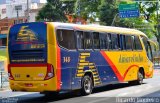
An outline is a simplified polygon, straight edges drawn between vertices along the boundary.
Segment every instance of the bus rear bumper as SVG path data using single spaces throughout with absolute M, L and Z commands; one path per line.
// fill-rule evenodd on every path
M 37 92 L 52 91 L 59 91 L 57 90 L 56 81 L 54 84 L 53 79 L 49 79 L 51 80 L 39 81 L 19 81 L 9 80 L 10 84 L 10 86 L 11 90 L 16 91 L 20 91 L 33 92 Z

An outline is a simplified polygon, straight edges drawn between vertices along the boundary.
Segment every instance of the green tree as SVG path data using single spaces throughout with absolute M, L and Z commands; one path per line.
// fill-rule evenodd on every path
M 74 14 L 75 10 L 74 12 L 75 4 L 77 0 L 59 0 L 62 2 L 62 6 L 65 13 L 66 14 Z
M 37 17 L 36 18 L 37 21 L 59 21 L 63 22 L 66 21 L 65 12 L 65 6 L 63 6 L 63 2 L 59 0 L 47 0 L 47 4 L 40 10 Z
M 117 4 L 116 0 L 101 0 L 101 5 L 100 3 L 98 10 L 99 8 L 99 18 L 102 23 L 109 26 L 109 24 L 110 26 L 112 22 L 115 15 L 118 13 Z
M 140 8 L 141 14 L 143 14 L 145 20 L 149 22 L 148 23 L 152 24 L 153 25 L 152 28 L 153 28 L 152 30 L 153 32 L 154 30 L 153 34 L 157 39 L 157 40 L 159 43 L 160 45 L 160 38 L 159 40 L 160 36 L 160 33 L 157 32 L 159 28 L 158 27 L 157 25 L 159 24 L 159 20 L 158 19 L 160 15 L 157 15 L 157 11 L 159 10 L 156 10 L 160 8 L 157 8 L 158 4 L 158 2 L 152 2 L 150 1 L 157 1 L 155 0 L 146 0 L 149 1 L 151 2 L 141 2 L 138 4 L 140 4 Z M 153 27 L 154 26 L 156 28 L 154 28 Z
M 153 37 L 155 35 L 156 37 L 156 31 L 154 27 L 155 15 L 156 10 L 155 7 L 156 7 L 154 3 L 153 6 L 150 2 L 148 5 L 149 6 L 143 6 L 148 3 L 146 2 L 144 3 L 140 2 L 139 5 L 140 3 L 140 8 L 141 14 L 143 14 L 143 17 L 139 16 L 141 17 L 131 18 L 120 18 L 118 15 L 118 4 L 123 3 L 128 3 L 126 2 L 117 2 L 114 0 L 101 0 L 101 5 L 99 7 L 99 16 L 101 22 L 103 22 L 101 23 L 109 26 L 111 25 L 114 18 L 115 17 L 116 17 L 114 22 L 114 26 L 121 27 L 133 28 L 138 29 L 148 35 L 148 37 Z M 146 13 L 143 13 L 144 11 Z M 117 17 L 116 15 L 117 14 Z
M 98 7 L 100 3 L 100 0 L 76 0 L 75 7 L 75 16 L 78 16 L 90 21 L 90 22 L 94 22 L 96 20 L 98 13 Z
M 65 21 L 66 19 L 65 14 L 75 14 L 75 16 L 79 16 L 85 19 L 91 21 L 89 22 L 94 22 L 98 17 L 101 23 L 102 24 L 110 26 L 115 16 L 118 12 L 118 4 L 121 3 L 127 3 L 125 2 L 121 2 L 114 0 L 47 0 L 48 2 L 42 9 L 38 14 L 37 19 L 38 20 L 43 21 L 41 20 L 50 21 Z M 144 18 L 141 17 L 137 18 L 119 18 L 118 15 L 114 23 L 114 26 L 124 27 L 131 28 L 135 28 L 140 30 L 144 32 L 150 37 L 151 37 L 154 35 L 158 38 L 159 35 L 157 35 L 156 30 L 153 26 L 157 24 L 156 12 L 156 8 L 157 4 L 155 3 L 145 2 L 140 2 L 139 4 L 140 6 L 140 10 L 143 15 Z M 127 1 L 131 1 L 133 0 L 129 0 Z
M 154 20 L 152 19 L 156 17 L 157 3 L 158 2 L 151 2 L 152 1 L 156 1 L 154 0 L 145 0 L 150 2 L 143 2 L 144 1 L 140 2 L 139 3 L 140 7 L 139 5 L 141 14 L 143 14 L 145 20 L 149 21 L 150 22 L 154 22 L 151 20 Z

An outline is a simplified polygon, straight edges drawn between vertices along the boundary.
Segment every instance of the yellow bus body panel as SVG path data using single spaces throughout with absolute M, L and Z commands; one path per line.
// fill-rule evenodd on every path
M 56 75 L 57 69 L 57 55 L 56 41 L 54 29 L 54 25 L 51 23 L 46 23 L 47 25 L 47 63 L 52 64 L 54 69 L 54 77 L 48 80 L 44 80 L 44 77 L 36 77 L 39 75 L 44 74 L 46 77 L 47 67 L 12 67 L 12 73 L 14 77 L 15 80 L 9 80 L 10 86 L 10 87 L 12 90 L 21 91 L 37 92 L 50 91 L 58 91 L 57 88 L 57 73 Z M 30 83 L 33 84 L 33 87 L 29 87 L 25 86 L 26 83 Z M 27 78 L 26 75 L 22 75 L 25 74 L 27 74 L 28 72 L 30 76 L 34 78 Z M 16 78 L 15 75 L 19 76 L 17 75 L 21 74 L 22 77 Z M 40 73 L 42 74 L 37 74 Z
M 56 82 L 54 78 L 52 78 L 52 79 L 40 81 L 21 81 L 9 80 L 10 84 L 10 88 L 13 90 L 20 91 L 35 92 L 39 92 L 50 91 L 57 91 L 57 88 L 56 88 L 54 83 Z M 24 84 L 28 84 L 26 83 L 34 85 L 32 87 L 28 87 Z

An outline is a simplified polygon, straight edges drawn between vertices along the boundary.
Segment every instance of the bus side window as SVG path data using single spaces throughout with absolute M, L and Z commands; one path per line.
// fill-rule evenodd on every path
M 144 44 L 146 51 L 148 48 L 148 42 L 147 44 L 148 39 L 147 38 L 142 36 L 142 40 Z
M 153 57 L 152 50 L 150 42 L 147 41 L 147 55 L 150 60 L 153 61 Z
M 108 34 L 107 37 L 108 45 L 108 49 L 111 50 L 112 48 L 112 43 L 111 38 L 111 34 Z
M 136 50 L 142 50 L 142 46 L 140 40 L 138 36 L 135 36 L 135 46 Z
M 97 32 L 93 32 L 93 48 L 96 49 L 100 49 L 100 44 L 99 33 Z
M 104 33 L 100 33 L 100 49 L 105 49 L 103 50 L 108 49 L 107 47 L 107 43 L 106 34 Z
M 131 36 L 127 35 L 125 37 L 126 46 L 126 50 L 132 50 L 132 41 Z
M 119 36 L 120 48 L 121 50 L 125 50 L 126 48 L 125 35 L 121 35 Z
M 132 42 L 132 49 L 135 50 L 136 50 L 135 40 L 135 36 L 131 36 Z
M 76 43 L 77 41 L 76 45 L 77 49 L 84 49 L 84 44 L 83 40 L 84 42 L 83 32 L 81 31 L 77 31 L 75 32 L 76 36 Z
M 112 34 L 112 49 L 115 50 L 119 50 L 119 43 L 118 34 Z
M 147 53 L 148 58 L 152 61 L 154 60 L 151 58 L 153 58 L 152 53 L 152 51 L 150 43 L 149 43 L 147 38 L 143 36 L 142 35 L 143 44 L 144 42 L 145 49 Z
M 84 36 L 84 45 L 85 49 L 92 49 L 92 34 L 89 32 L 83 32 Z
M 57 37 L 59 45 L 65 48 L 73 50 L 71 49 L 75 49 L 75 45 L 74 32 L 73 30 L 69 30 L 59 29 L 57 31 Z

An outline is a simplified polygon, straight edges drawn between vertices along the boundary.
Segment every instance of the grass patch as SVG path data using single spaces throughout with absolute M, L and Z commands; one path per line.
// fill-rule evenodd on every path
M 0 56 L 8 57 L 7 56 L 6 50 L 0 50 Z
M 5 61 L 7 58 L 7 54 L 5 49 L 1 49 L 3 50 L 0 50 L 0 61 Z

